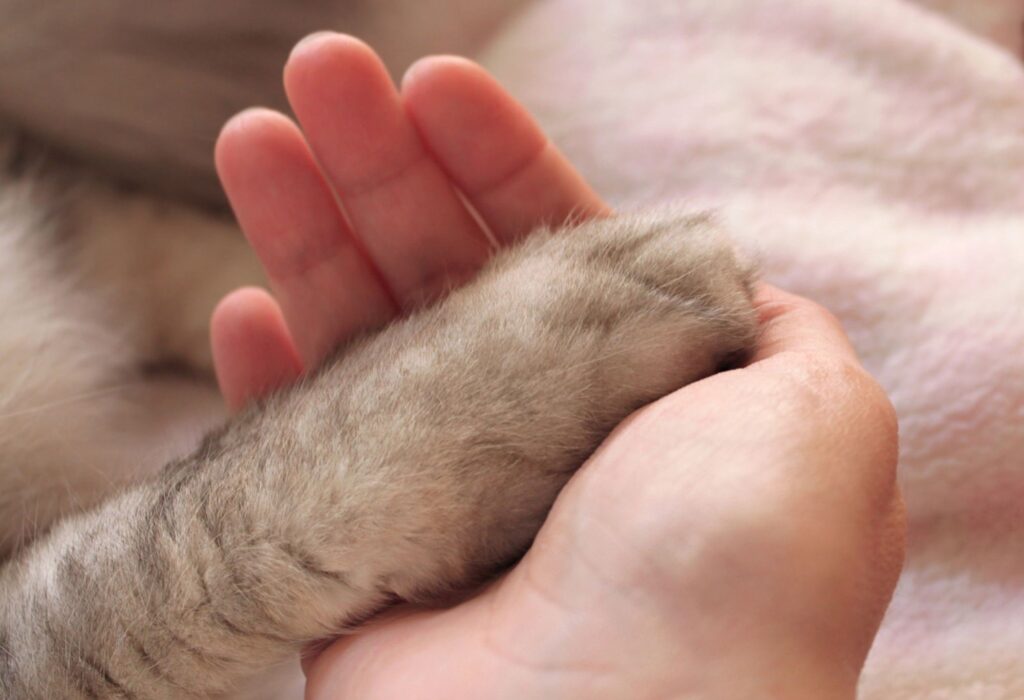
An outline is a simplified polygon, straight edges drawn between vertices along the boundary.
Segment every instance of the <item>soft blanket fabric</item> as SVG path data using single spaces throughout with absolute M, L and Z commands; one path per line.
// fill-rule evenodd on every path
M 606 197 L 621 208 L 671 201 L 716 208 L 741 241 L 761 255 L 767 279 L 826 304 L 843 320 L 866 364 L 888 389 L 902 419 L 901 479 L 908 507 L 909 549 L 906 570 L 862 681 L 862 698 L 955 698 L 962 700 L 1024 697 L 1024 306 L 1024 71 L 1013 53 L 1020 49 L 1021 2 L 921 2 L 949 13 L 948 17 L 899 0 L 613 0 L 543 0 L 518 17 L 484 53 L 484 62 L 538 115 L 553 137 Z

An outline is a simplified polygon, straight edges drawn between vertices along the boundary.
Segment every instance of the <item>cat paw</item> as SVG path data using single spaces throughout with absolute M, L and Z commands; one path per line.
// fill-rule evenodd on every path
M 637 408 L 711 374 L 753 348 L 756 331 L 749 267 L 738 258 L 726 236 L 706 217 L 660 217 L 647 215 L 619 217 L 533 233 L 521 244 L 496 256 L 476 279 L 437 304 L 350 344 L 322 371 L 276 401 L 240 441 L 268 443 L 267 435 L 283 436 L 260 460 L 271 463 L 321 465 L 315 472 L 282 470 L 287 483 L 274 492 L 305 493 L 293 510 L 317 508 L 315 516 L 288 515 L 297 523 L 322 522 L 338 541 L 330 547 L 304 542 L 300 549 L 321 552 L 328 571 L 344 571 L 359 588 L 421 602 L 477 582 L 524 553 L 561 488 L 613 428 Z
M 753 348 L 758 330 L 752 302 L 753 266 L 741 258 L 723 230 L 708 215 L 642 214 L 591 221 L 572 227 L 536 233 L 518 249 L 503 256 L 488 273 L 494 278 L 488 283 L 505 288 L 493 293 L 496 298 L 519 298 L 523 316 L 532 314 L 549 333 L 548 342 L 567 349 L 586 344 L 590 362 L 603 370 L 596 380 L 611 397 L 633 404 L 650 400 L 742 360 Z

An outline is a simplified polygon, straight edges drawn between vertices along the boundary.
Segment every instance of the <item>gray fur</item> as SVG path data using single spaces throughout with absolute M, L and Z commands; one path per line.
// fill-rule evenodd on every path
M 28 132 L 63 154 L 70 155 L 123 180 L 207 203 L 224 204 L 212 166 L 213 143 L 221 126 L 233 114 L 255 103 L 286 111 L 280 70 L 294 42 L 309 32 L 326 29 L 350 32 L 372 43 L 397 74 L 419 56 L 438 52 L 471 53 L 503 19 L 526 0 L 446 0 L 443 13 L 427 0 L 178 0 L 152 3 L 121 0 L 0 0 L 0 119 Z
M 317 375 L 249 410 L 206 439 L 194 455 L 169 464 L 143 426 L 163 426 L 152 402 L 127 400 L 125 387 L 153 384 L 140 367 L 167 360 L 209 371 L 207 320 L 215 300 L 236 285 L 261 282 L 259 269 L 231 221 L 149 195 L 155 187 L 207 203 L 219 201 L 209 154 L 222 120 L 250 103 L 280 106 L 279 67 L 293 41 L 310 29 L 354 30 L 379 48 L 394 70 L 426 51 L 463 51 L 523 0 L 465 0 L 458 22 L 414 0 L 132 3 L 127 0 L 0 0 L 0 278 L 0 697 L 18 700 L 65 698 L 187 698 L 232 691 L 239 681 L 296 652 L 304 643 L 345 630 L 395 597 L 427 602 L 489 576 L 524 552 L 562 485 L 610 429 L 636 407 L 716 370 L 749 350 L 755 340 L 749 270 L 707 216 L 631 215 L 532 235 L 520 246 L 497 256 L 476 282 L 413 317 L 350 343 Z M 81 166 L 40 172 L 9 137 L 12 125 Z M 141 189 L 135 193 L 104 183 L 99 170 Z
M 240 679 L 294 653 L 305 643 L 339 632 L 394 598 L 422 602 L 479 580 L 523 553 L 560 488 L 608 431 L 635 408 L 723 366 L 751 348 L 755 330 L 748 269 L 737 261 L 728 242 L 706 217 L 638 217 L 590 223 L 558 232 L 538 231 L 517 248 L 499 255 L 475 281 L 432 308 L 350 344 L 316 376 L 250 410 L 207 439 L 196 453 L 84 514 L 66 519 L 7 565 L 0 579 L 0 694 L 8 698 L 200 697 L 232 688 Z

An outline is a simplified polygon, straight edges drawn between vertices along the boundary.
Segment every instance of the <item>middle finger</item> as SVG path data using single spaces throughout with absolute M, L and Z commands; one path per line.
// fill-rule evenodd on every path
M 406 309 L 417 305 L 476 272 L 490 254 L 490 244 L 440 168 L 426 152 L 405 113 L 400 98 L 382 62 L 370 48 L 354 38 L 336 34 L 318 34 L 304 41 L 292 53 L 285 70 L 285 85 L 289 100 L 311 147 L 341 201 L 347 215 L 398 302 Z

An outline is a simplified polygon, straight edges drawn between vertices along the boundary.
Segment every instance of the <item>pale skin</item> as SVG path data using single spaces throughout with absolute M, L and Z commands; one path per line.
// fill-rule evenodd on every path
M 311 700 L 413 697 L 548 698 L 850 698 L 897 579 L 903 556 L 902 504 L 895 484 L 896 426 L 891 404 L 859 363 L 839 324 L 821 306 L 766 285 L 757 296 L 763 329 L 758 352 L 748 366 L 693 384 L 643 409 L 620 426 L 563 491 L 531 550 L 513 570 L 461 605 L 442 611 L 395 611 L 305 661 Z M 250 110 L 228 122 L 217 145 L 217 168 L 241 224 L 271 278 L 272 290 L 240 289 L 225 298 L 213 316 L 212 333 L 219 383 L 233 410 L 297 378 L 353 333 L 380 325 L 473 274 L 493 250 L 487 236 L 454 191 L 462 191 L 499 246 L 510 243 L 541 222 L 611 214 L 608 208 L 544 136 L 528 114 L 481 68 L 463 59 L 436 56 L 419 61 L 396 89 L 372 50 L 350 37 L 321 33 L 298 45 L 285 69 L 285 86 L 299 125 L 268 110 Z

